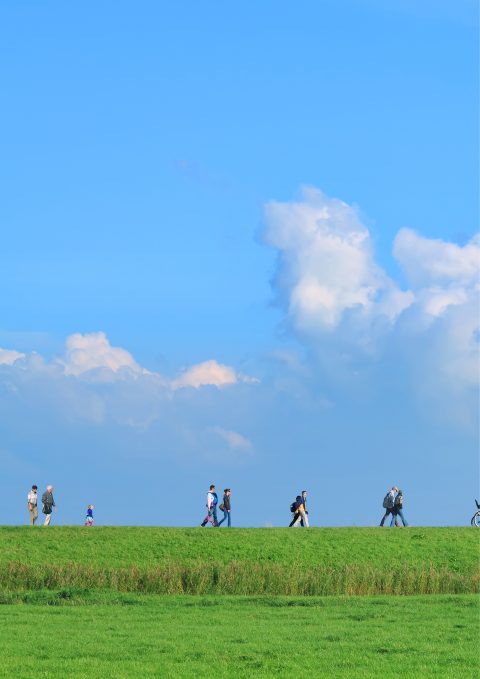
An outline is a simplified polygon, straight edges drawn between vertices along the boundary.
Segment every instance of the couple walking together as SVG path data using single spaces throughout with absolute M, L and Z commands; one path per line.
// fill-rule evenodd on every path
M 231 528 L 231 503 L 230 499 L 231 491 L 227 487 L 224 491 L 223 502 L 219 505 L 219 509 L 224 512 L 224 516 L 219 523 L 217 516 L 218 494 L 217 496 L 215 485 L 211 485 L 209 490 L 207 493 L 207 515 L 201 524 L 203 528 L 210 521 L 213 527 L 220 527 L 223 522 L 227 520 L 227 526 Z
M 403 506 L 404 500 L 403 491 L 398 489 L 395 485 L 386 495 L 383 502 L 383 506 L 386 511 L 380 522 L 380 527 L 383 527 L 385 521 L 390 514 L 391 516 L 390 528 L 394 526 L 399 527 L 398 516 L 400 516 L 404 527 L 408 526 L 403 514 Z
M 55 507 L 55 503 L 52 492 L 53 492 L 53 486 L 49 485 L 43 494 L 41 499 L 43 506 L 42 511 L 45 515 L 44 526 L 48 526 L 50 524 L 53 507 Z M 30 517 L 30 525 L 34 526 L 38 516 L 38 509 L 37 502 L 38 504 L 37 486 L 32 484 L 32 489 L 28 494 L 27 499 L 28 509 Z

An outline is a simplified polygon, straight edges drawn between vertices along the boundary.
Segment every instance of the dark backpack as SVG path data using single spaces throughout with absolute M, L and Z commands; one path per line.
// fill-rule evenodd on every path
M 401 494 L 396 496 L 394 506 L 399 508 L 402 509 L 403 507 L 403 494 Z
M 390 495 L 390 492 L 385 495 L 383 502 L 383 508 L 388 509 L 391 503 Z
M 297 501 L 294 501 L 290 506 L 290 511 L 291 513 L 295 513 L 297 510 Z

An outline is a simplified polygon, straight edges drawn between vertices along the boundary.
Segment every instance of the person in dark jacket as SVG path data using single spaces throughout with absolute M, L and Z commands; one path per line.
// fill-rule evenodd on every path
M 307 491 L 303 489 L 302 494 L 303 504 L 306 516 L 308 513 L 306 506 L 307 496 Z M 305 527 L 305 522 L 303 518 L 304 517 L 302 517 L 300 522 L 302 527 Z
M 223 522 L 227 519 L 227 526 L 231 528 L 231 502 L 230 498 L 231 492 L 229 488 L 224 489 L 223 503 L 220 505 L 220 509 L 224 511 L 224 516 L 218 524 L 219 528 Z
M 398 490 L 398 491 L 395 497 L 393 510 L 391 522 L 389 527 L 393 527 L 394 522 L 396 527 L 399 527 L 398 516 L 400 516 L 404 527 L 409 526 L 404 517 L 403 512 L 404 495 L 402 490 Z
M 55 503 L 52 492 L 53 492 L 53 486 L 49 485 L 45 491 L 42 496 L 43 512 L 45 515 L 44 526 L 50 525 L 53 508 L 56 506 Z
M 302 512 L 304 515 L 303 499 L 301 495 L 297 495 L 294 503 L 292 503 L 292 510 L 293 516 L 292 520 L 289 525 L 290 528 L 297 524 L 302 516 Z

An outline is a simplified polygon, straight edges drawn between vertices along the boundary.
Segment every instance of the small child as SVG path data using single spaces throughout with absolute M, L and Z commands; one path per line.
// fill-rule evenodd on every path
M 94 521 L 93 517 L 93 513 L 94 505 L 90 504 L 87 509 L 87 514 L 86 514 L 84 526 L 93 526 L 93 521 Z

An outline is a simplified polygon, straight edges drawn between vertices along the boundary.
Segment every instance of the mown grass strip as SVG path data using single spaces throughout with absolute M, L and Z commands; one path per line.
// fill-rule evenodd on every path
M 77 563 L 40 565 L 31 565 L 14 562 L 0 565 L 0 588 L 5 591 L 46 590 L 66 588 L 97 589 L 148 594 L 287 595 L 291 596 L 372 595 L 466 594 L 480 592 L 480 571 L 459 572 L 429 564 L 414 567 L 407 565 L 396 568 L 375 567 L 371 565 L 315 566 L 308 568 L 301 565 L 286 566 L 281 564 L 267 563 L 235 562 L 225 563 L 194 564 L 173 562 L 160 564 L 152 568 L 131 566 L 122 568 L 102 567 L 91 567 Z

